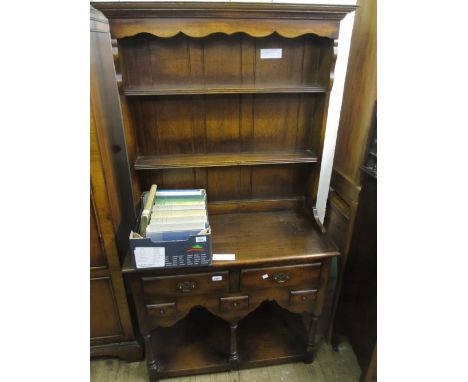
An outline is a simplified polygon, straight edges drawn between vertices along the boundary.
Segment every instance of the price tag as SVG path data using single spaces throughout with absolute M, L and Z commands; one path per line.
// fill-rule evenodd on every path
M 281 59 L 282 57 L 282 49 L 280 48 L 276 49 L 260 49 L 260 58 L 263 59 Z
M 213 255 L 212 259 L 215 261 L 231 261 L 235 260 L 235 254 L 213 254 Z

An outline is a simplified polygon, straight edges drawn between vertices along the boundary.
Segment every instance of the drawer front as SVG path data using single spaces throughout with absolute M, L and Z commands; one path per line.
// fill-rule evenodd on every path
M 177 311 L 175 302 L 169 302 L 171 303 L 166 303 L 156 304 L 146 305 L 147 311 L 149 316 L 153 318 L 172 317 L 176 314 Z
M 320 277 L 320 271 L 321 263 L 316 263 L 312 264 L 279 267 L 261 268 L 243 270 L 241 273 L 241 290 L 257 290 L 267 288 L 279 287 L 283 286 L 285 287 L 300 286 L 311 289 L 318 286 Z
M 289 305 L 293 306 L 302 305 L 306 305 L 316 300 L 317 294 L 317 289 L 312 289 L 308 290 L 302 290 L 292 291 L 290 292 L 289 301 Z
M 224 297 L 220 298 L 220 312 L 226 313 L 229 312 L 233 312 L 241 310 L 246 309 L 249 307 L 249 297 L 247 296 L 235 296 L 231 297 Z
M 154 297 L 163 296 L 175 296 L 194 295 L 214 293 L 225 293 L 229 291 L 229 274 L 227 270 L 222 272 L 179 275 L 148 277 L 142 278 L 144 295 L 146 300 L 150 300 Z

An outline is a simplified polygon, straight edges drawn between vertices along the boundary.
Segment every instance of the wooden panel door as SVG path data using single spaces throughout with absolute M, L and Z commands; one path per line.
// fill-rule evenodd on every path
M 105 276 L 106 277 L 91 278 L 91 314 L 92 318 L 91 323 L 91 337 L 94 342 L 100 339 L 121 339 L 125 337 L 120 318 L 118 307 L 116 303 L 114 290 L 111 277 Z
M 111 205 L 107 186 L 109 179 L 104 172 L 103 159 L 101 155 L 100 144 L 96 132 L 97 128 L 95 124 L 92 111 L 91 126 L 91 166 L 90 257 L 91 279 L 90 292 L 91 356 L 115 356 L 130 360 L 138 360 L 141 356 L 141 347 L 135 339 L 126 293 L 122 276 L 116 243 L 114 225 L 112 220 Z

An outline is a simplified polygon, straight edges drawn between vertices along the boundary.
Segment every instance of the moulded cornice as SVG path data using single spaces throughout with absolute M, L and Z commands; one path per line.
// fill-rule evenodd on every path
M 104 13 L 105 16 L 110 19 L 141 18 L 186 18 L 250 18 L 259 19 L 263 18 L 274 19 L 335 20 L 341 20 L 348 13 L 353 11 L 358 7 L 351 5 L 326 5 L 304 4 L 258 3 L 240 3 L 184 2 L 91 2 L 92 6 Z

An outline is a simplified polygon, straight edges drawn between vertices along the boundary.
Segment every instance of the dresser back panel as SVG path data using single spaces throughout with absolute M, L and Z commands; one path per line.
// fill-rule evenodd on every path
M 154 155 L 258 151 L 299 151 L 309 149 L 317 153 L 319 149 L 322 113 L 324 104 L 322 95 L 314 94 L 264 94 L 246 95 L 233 94 L 229 95 L 169 96 L 147 97 L 129 100 L 129 105 L 133 114 L 136 133 L 136 152 L 140 155 Z
M 234 200 L 280 198 L 304 196 L 306 186 L 305 181 L 313 166 L 309 164 L 297 164 L 293 165 L 279 165 L 245 166 L 181 169 L 139 171 L 142 189 L 149 189 L 152 184 L 156 184 L 161 188 L 167 189 L 178 188 L 205 188 L 207 192 L 209 202 Z
M 203 38 L 193 38 L 180 33 L 173 38 L 161 38 L 148 34 L 140 34 L 119 40 L 119 54 L 125 63 L 123 74 L 124 86 L 128 89 L 142 89 L 154 87 L 174 86 L 178 84 L 182 86 L 202 84 L 233 85 L 294 85 L 319 83 L 327 86 L 333 48 L 333 40 L 311 34 L 307 34 L 296 38 L 284 38 L 275 33 L 264 38 L 254 38 L 244 33 L 237 33 L 230 35 L 215 33 Z M 261 58 L 261 49 L 282 49 L 282 56 L 280 60 Z

